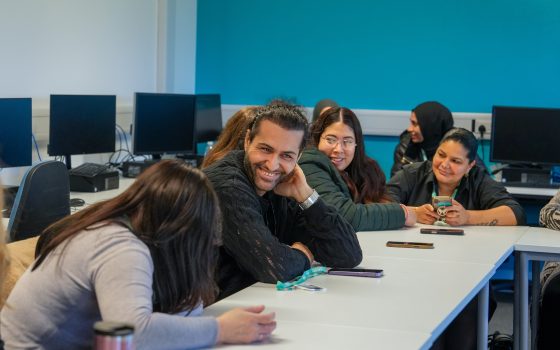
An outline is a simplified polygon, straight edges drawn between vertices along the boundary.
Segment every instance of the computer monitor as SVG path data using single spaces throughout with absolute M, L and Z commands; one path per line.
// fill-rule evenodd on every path
M 219 94 L 196 94 L 195 129 L 195 142 L 204 142 L 216 140 L 222 130 L 222 123 L 221 102 Z
M 492 114 L 491 161 L 500 163 L 524 165 L 525 164 L 550 166 L 560 164 L 560 153 L 557 149 L 560 126 L 560 109 L 554 108 L 537 108 L 521 107 L 493 106 Z
M 27 166 L 31 165 L 32 161 L 32 98 L 0 98 L 0 168 L 10 167 Z
M 70 169 L 70 155 L 115 152 L 116 100 L 116 95 L 50 95 L 50 120 L 48 154 L 52 156 L 65 156 L 67 165 Z
M 194 139 L 194 131 L 195 119 L 194 115 L 195 95 L 159 93 L 136 93 L 134 101 L 133 144 L 133 154 L 150 154 L 156 157 L 165 154 L 195 155 L 196 151 Z

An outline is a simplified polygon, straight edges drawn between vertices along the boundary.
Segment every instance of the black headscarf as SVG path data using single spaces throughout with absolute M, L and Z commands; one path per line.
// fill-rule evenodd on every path
M 444 134 L 452 128 L 454 124 L 452 114 L 448 108 L 438 102 L 432 101 L 428 102 L 425 102 L 419 105 L 412 110 L 415 114 L 423 137 L 423 141 L 417 145 L 424 150 L 428 159 L 432 159 L 439 144 Z
M 326 107 L 339 107 L 339 105 L 334 100 L 328 99 L 323 99 L 316 103 L 313 111 L 313 115 L 312 122 L 316 121 L 319 117 L 322 110 Z

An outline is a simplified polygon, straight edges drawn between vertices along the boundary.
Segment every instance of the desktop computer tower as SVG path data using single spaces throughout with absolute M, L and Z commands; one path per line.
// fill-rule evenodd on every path
M 91 177 L 90 176 L 86 176 L 71 174 L 69 174 L 69 182 L 71 191 L 82 192 L 97 192 L 106 190 L 117 189 L 119 186 L 119 172 L 115 170 L 108 170 L 104 172 Z
M 515 168 L 506 168 L 502 170 L 502 182 L 506 183 L 509 182 L 516 182 L 538 184 L 546 184 L 550 182 L 550 169 L 534 168 Z

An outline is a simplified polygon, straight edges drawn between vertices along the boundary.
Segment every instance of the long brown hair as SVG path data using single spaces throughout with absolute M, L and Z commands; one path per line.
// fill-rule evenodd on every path
M 357 117 L 350 109 L 343 107 L 332 107 L 321 114 L 319 118 L 312 124 L 311 131 L 311 144 L 317 148 L 321 137 L 326 128 L 337 122 L 342 122 L 352 129 L 355 135 L 356 147 L 353 160 L 345 170 L 340 172 L 342 177 L 346 183 L 353 197 L 354 202 L 363 204 L 390 201 L 385 189 L 386 178 L 379 164 L 373 159 L 366 156 L 365 150 L 364 139 L 361 126 Z
M 214 300 L 216 289 L 214 274 L 217 258 L 217 249 L 216 244 L 220 239 L 221 217 L 217 198 L 210 183 L 200 170 L 191 168 L 181 161 L 175 160 L 164 160 L 149 168 L 124 192 L 115 198 L 92 205 L 53 224 L 44 231 L 38 243 L 36 254 L 37 259 L 32 270 L 40 266 L 54 249 L 62 245 L 62 257 L 67 242 L 79 234 L 88 234 L 92 226 L 99 223 L 105 225 L 122 222 L 123 218 L 129 218 L 133 234 L 148 246 L 154 266 L 153 287 L 155 296 L 154 311 L 172 313 L 193 308 L 201 302 L 208 305 Z
M 213 147 L 204 158 L 201 168 L 205 168 L 224 157 L 228 153 L 233 150 L 243 149 L 243 143 L 247 130 L 253 119 L 257 106 L 249 106 L 241 109 L 234 114 L 227 122 L 224 128 Z

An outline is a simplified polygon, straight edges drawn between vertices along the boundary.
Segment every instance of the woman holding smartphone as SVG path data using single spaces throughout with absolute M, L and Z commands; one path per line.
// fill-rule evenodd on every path
M 482 169 L 475 164 L 478 142 L 471 132 L 462 128 L 453 128 L 445 134 L 436 150 L 433 160 L 407 165 L 393 176 L 388 183 L 388 193 L 392 198 L 415 208 L 418 222 L 426 224 L 443 223 L 453 226 L 468 225 L 525 225 L 525 214 L 519 203 L 513 199 L 502 184 L 495 181 Z M 474 350 L 477 346 L 477 299 L 475 298 L 462 311 L 434 343 L 432 349 Z M 490 293 L 490 316 L 495 309 L 496 302 Z M 438 211 L 434 210 L 434 201 L 447 206 L 440 206 Z
M 452 226 L 469 225 L 525 225 L 525 214 L 520 204 L 512 198 L 501 183 L 495 181 L 482 169 L 475 164 L 478 142 L 471 132 L 462 128 L 453 128 L 445 134 L 436 151 L 432 161 L 426 161 L 408 165 L 391 178 L 387 186 L 389 196 L 395 200 L 410 206 L 414 207 L 419 222 L 425 224 L 433 224 L 437 222 L 444 222 Z M 452 204 L 436 211 L 433 205 L 435 199 L 439 202 Z
M 392 202 L 386 193 L 385 184 L 385 176 L 376 161 L 366 156 L 362 131 L 358 118 L 350 109 L 338 107 L 332 107 L 321 114 L 311 127 L 311 134 L 310 147 L 304 151 L 299 161 L 299 165 L 305 174 L 308 184 L 316 190 L 324 201 L 335 207 L 342 216 L 358 231 L 385 230 L 400 228 L 405 225 L 411 226 L 415 224 L 416 218 L 412 210 L 408 210 L 405 206 Z
M 217 198 L 209 182 L 201 171 L 188 167 L 184 162 L 167 160 L 160 162 L 146 170 L 126 191 L 113 199 L 95 204 L 48 227 L 41 236 L 36 251 L 37 259 L 18 281 L 1 312 L 1 334 L 7 348 L 91 348 L 94 321 L 105 320 L 129 323 L 135 326 L 134 338 L 137 349 L 180 349 L 207 347 L 220 343 L 246 343 L 266 339 L 275 327 L 274 314 L 263 314 L 263 305 L 229 311 L 217 317 L 200 317 L 202 306 L 213 302 L 216 291 L 214 277 L 221 220 Z

